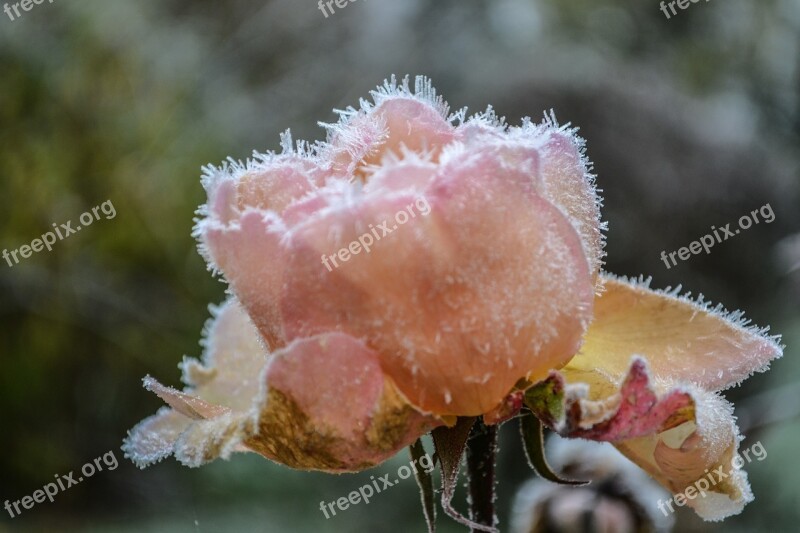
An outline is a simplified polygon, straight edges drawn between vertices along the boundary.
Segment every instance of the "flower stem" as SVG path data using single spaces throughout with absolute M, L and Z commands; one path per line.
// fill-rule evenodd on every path
M 468 441 L 466 457 L 469 476 L 470 512 L 470 519 L 479 524 L 493 527 L 495 522 L 495 512 L 494 508 L 495 494 L 495 458 L 497 450 L 497 425 L 488 426 L 479 418 L 473 427 Z

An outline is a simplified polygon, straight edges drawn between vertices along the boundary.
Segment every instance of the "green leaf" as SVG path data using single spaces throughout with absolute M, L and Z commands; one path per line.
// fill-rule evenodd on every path
M 539 419 L 552 428 L 557 428 L 564 415 L 564 391 L 565 385 L 562 377 L 556 373 L 552 373 L 547 379 L 534 385 L 525 392 L 524 403 Z
M 590 482 L 584 481 L 567 480 L 563 479 L 552 470 L 546 460 L 544 450 L 544 427 L 540 420 L 532 413 L 529 412 L 520 417 L 520 430 L 525 451 L 530 467 L 535 471 L 543 478 L 552 482 L 568 485 L 585 485 Z

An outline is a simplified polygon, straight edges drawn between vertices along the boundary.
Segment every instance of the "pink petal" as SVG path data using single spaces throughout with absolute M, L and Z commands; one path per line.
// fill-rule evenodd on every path
M 584 141 L 571 130 L 556 125 L 554 118 L 548 118 L 542 126 L 526 123 L 520 127 L 505 129 L 487 119 L 471 120 L 457 129 L 460 138 L 472 149 L 496 149 L 508 165 L 528 166 L 539 193 L 546 199 L 560 208 L 579 234 L 593 275 L 599 274 L 602 262 L 604 244 L 600 208 L 602 202 L 594 183 L 594 177 L 590 172 L 590 164 L 583 153 Z
M 384 377 L 377 356 L 363 344 L 348 336 L 340 333 L 334 333 L 313 338 L 297 341 L 274 357 L 268 369 L 267 381 L 271 390 L 276 390 L 290 396 L 300 410 L 312 420 L 331 428 L 343 436 L 350 438 L 367 427 L 384 387 Z
M 275 355 L 267 371 L 268 394 L 262 406 L 258 434 L 245 442 L 248 447 L 276 461 L 296 468 L 341 471 L 359 470 L 384 461 L 434 427 L 441 425 L 440 421 L 423 415 L 410 406 L 397 392 L 391 380 L 386 379 L 380 367 L 377 355 L 362 343 L 344 334 L 333 333 L 296 341 Z
M 282 155 L 264 154 L 259 163 L 251 162 L 246 165 L 226 164 L 221 168 L 213 170 L 204 180 L 209 197 L 208 206 L 208 214 L 218 222 L 224 224 L 230 224 L 243 212 L 249 208 L 282 213 L 287 207 L 323 185 L 331 176 L 331 172 L 320 167 L 313 158 L 292 153 Z
M 399 86 L 394 78 L 378 91 L 373 92 L 374 105 L 363 102 L 361 111 L 349 110 L 340 123 L 332 126 L 326 157 L 332 164 L 334 171 L 340 175 L 354 175 L 363 177 L 364 166 L 379 164 L 388 153 L 400 154 L 403 149 L 418 153 L 428 153 L 435 157 L 440 153 L 442 147 L 455 139 L 455 130 L 447 119 L 447 106 L 436 95 L 428 80 L 420 77 L 416 79 L 414 90 L 409 88 L 407 77 Z
M 237 184 L 238 196 L 238 208 L 242 211 L 248 207 L 274 211 L 280 214 L 288 205 L 315 189 L 314 185 L 309 177 L 310 173 L 308 169 L 295 162 L 285 162 L 279 165 L 272 165 L 267 169 L 257 172 L 249 172 L 241 176 Z
M 384 461 L 428 431 L 442 423 L 439 419 L 420 414 L 397 391 L 392 381 L 384 376 L 376 354 L 359 341 L 339 333 L 325 334 L 312 338 L 299 340 L 269 356 L 263 347 L 257 330 L 237 302 L 229 301 L 220 310 L 208 329 L 207 350 L 202 361 L 188 360 L 183 363 L 184 379 L 194 387 L 182 392 L 147 379 L 146 386 L 171 406 L 139 424 L 129 435 L 123 447 L 127 456 L 143 467 L 172 454 L 187 466 L 198 466 L 237 451 L 254 451 L 290 467 L 331 471 L 358 471 Z
M 200 236 L 208 254 L 217 268 L 221 270 L 250 315 L 270 348 L 275 348 L 285 344 L 278 305 L 280 292 L 283 285 L 284 270 L 287 265 L 287 256 L 285 248 L 281 243 L 284 233 L 282 222 L 273 215 L 259 211 L 246 211 L 235 224 L 224 226 L 210 219 L 199 225 Z
M 422 193 L 429 184 L 436 173 L 437 168 L 435 164 L 409 155 L 405 160 L 394 163 L 386 163 L 370 176 L 364 188 L 365 194 L 398 192 L 408 189 Z
M 601 201 L 594 184 L 594 178 L 589 172 L 588 163 L 583 154 L 583 140 L 566 131 L 551 131 L 547 140 L 542 149 L 541 172 L 544 196 L 564 211 L 570 219 L 581 238 L 592 272 L 597 276 L 602 265 L 604 238 L 601 232 L 602 227 L 600 209 Z
M 329 271 L 319 259 L 332 256 L 384 221 L 413 205 L 418 199 L 402 192 L 389 196 L 369 196 L 307 222 L 292 235 L 292 256 L 281 309 L 287 340 L 337 329 L 366 340 L 380 355 L 382 366 L 413 404 L 441 415 L 477 415 L 496 407 L 522 375 L 542 376 L 565 363 L 577 350 L 584 325 L 590 317 L 593 287 L 577 235 L 559 210 L 537 195 L 529 175 L 507 167 L 491 153 L 450 154 L 426 193 L 431 215 L 415 217 L 374 242 L 368 254 L 354 255 Z
M 429 152 L 436 155 L 443 146 L 451 142 L 455 137 L 453 128 L 437 109 L 429 103 L 418 99 L 398 97 L 388 99 L 377 106 L 373 112 L 385 126 L 387 134 L 386 142 L 381 146 L 379 151 L 373 153 L 363 160 L 363 164 L 378 164 L 389 151 L 399 155 L 401 151 L 401 146 L 413 152 L 420 153 Z

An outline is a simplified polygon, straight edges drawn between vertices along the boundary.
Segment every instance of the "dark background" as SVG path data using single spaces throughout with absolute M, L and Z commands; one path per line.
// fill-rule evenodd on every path
M 359 0 L 326 19 L 313 0 L 238 1 L 184 0 L 58 0 L 38 5 L 13 22 L 0 12 L 0 248 L 14 249 L 109 199 L 118 213 L 12 267 L 0 262 L 0 501 L 18 499 L 113 449 L 120 464 L 11 519 L 0 509 L 0 531 L 422 531 L 424 527 L 413 480 L 326 521 L 317 507 L 360 487 L 371 474 L 393 473 L 406 457 L 353 477 L 291 471 L 255 456 L 240 455 L 197 470 L 184 469 L 171 459 L 142 472 L 123 459 L 119 446 L 128 429 L 159 406 L 159 400 L 142 389 L 140 378 L 148 373 L 176 386 L 181 355 L 199 355 L 198 339 L 210 302 L 221 302 L 225 288 L 208 273 L 190 235 L 194 210 L 206 199 L 199 183 L 200 166 L 279 147 L 279 133 L 291 126 L 295 138 L 320 139 L 325 134 L 316 121 L 334 122 L 333 109 L 353 105 L 390 74 L 427 74 L 453 107 L 480 111 L 490 104 L 513 125 L 553 108 L 560 121 L 580 126 L 605 197 L 604 219 L 609 222 L 607 270 L 623 275 L 653 275 L 656 288 L 679 283 L 784 334 L 787 354 L 766 373 L 727 393 L 748 426 L 746 445 L 761 439 L 769 457 L 748 467 L 756 498 L 740 516 L 718 525 L 702 523 L 685 509 L 678 512 L 679 531 L 766 531 L 794 531 L 800 518 L 800 419 L 800 239 L 800 149 L 800 3 L 795 0 L 718 0 L 698 3 L 667 21 L 654 1 L 592 0 Z M 673 251 L 769 202 L 777 217 L 667 271 L 660 251 Z M 529 476 L 511 431 L 501 443 L 499 511 L 504 532 L 515 487 Z M 444 518 L 442 531 L 463 531 Z

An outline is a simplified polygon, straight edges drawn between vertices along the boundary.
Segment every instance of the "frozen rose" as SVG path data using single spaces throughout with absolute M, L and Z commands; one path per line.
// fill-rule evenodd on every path
M 195 231 L 210 267 L 226 278 L 232 295 L 210 326 L 204 362 L 184 361 L 185 392 L 165 387 L 147 377 L 145 385 L 171 405 L 135 428 L 125 443 L 126 453 L 142 466 L 174 453 L 184 463 L 195 466 L 234 451 L 254 451 L 291 467 L 332 471 L 357 471 L 382 461 L 436 426 L 453 425 L 455 418 L 483 416 L 489 424 L 508 420 L 523 404 L 562 435 L 608 441 L 671 490 L 678 491 L 695 481 L 695 475 L 724 461 L 737 449 L 738 434 L 729 406 L 717 392 L 764 368 L 782 352 L 777 340 L 716 309 L 635 282 L 601 273 L 604 239 L 598 197 L 580 137 L 548 116 L 542 124 L 504 125 L 490 109 L 467 119 L 463 111 L 452 114 L 427 81 L 419 77 L 414 88 L 391 81 L 372 93 L 373 102 L 343 112 L 340 122 L 329 126 L 326 143 L 294 145 L 288 132 L 283 138 L 283 153 L 259 155 L 251 162 L 207 169 L 203 182 L 209 196 Z M 720 518 L 737 511 L 751 498 L 744 473 L 737 473 L 709 499 L 690 503 L 706 518 Z
M 336 331 L 361 340 L 377 353 L 381 367 L 410 402 L 423 411 L 438 415 L 477 416 L 497 406 L 520 378 L 538 381 L 573 358 L 590 319 L 602 247 L 598 202 L 577 141 L 567 129 L 529 124 L 506 133 L 481 117 L 463 127 L 453 126 L 445 107 L 423 83 L 415 93 L 392 85 L 375 94 L 375 104 L 331 127 L 330 143 L 306 154 L 289 151 L 251 166 L 213 174 L 205 182 L 210 195 L 208 215 L 197 228 L 210 262 L 221 271 L 271 347 L 276 350 L 296 340 Z M 372 227 L 375 240 L 370 249 L 335 269 L 324 267 L 321 260 L 354 242 Z M 399 229 L 394 215 L 414 206 L 422 198 L 431 214 L 414 218 Z

